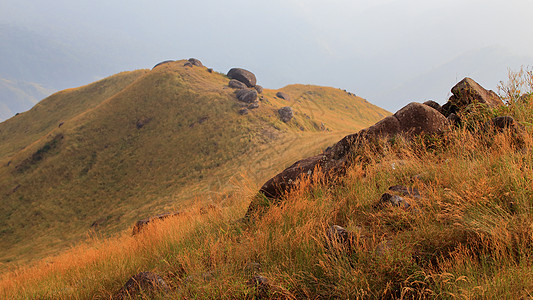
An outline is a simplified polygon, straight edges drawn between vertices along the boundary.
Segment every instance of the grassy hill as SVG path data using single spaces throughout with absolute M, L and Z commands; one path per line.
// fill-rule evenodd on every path
M 140 70 L 121 73 L 83 87 L 61 91 L 43 100 L 29 111 L 18 115 L 0 124 L 0 195 L 2 202 L 0 209 L 0 261 L 4 263 L 18 263 L 56 253 L 94 233 L 105 236 L 130 228 L 136 220 L 164 212 L 184 209 L 193 203 L 227 205 L 227 199 L 245 180 L 254 189 L 265 180 L 297 159 L 319 152 L 346 134 L 371 125 L 389 113 L 349 93 L 333 88 L 299 85 L 287 86 L 281 90 L 291 95 L 291 102 L 275 97 L 277 91 L 265 89 L 260 107 L 242 116 L 238 112 L 241 107 L 228 83 L 229 79 L 220 73 L 207 71 L 205 67 L 184 67 L 184 60 L 160 65 L 152 70 Z M 295 111 L 295 118 L 287 123 L 281 122 L 276 111 L 283 106 L 291 106 Z
M 142 271 L 156 272 L 167 282 L 169 289 L 151 294 L 145 289 L 144 299 L 246 299 L 263 298 L 286 299 L 318 298 L 423 299 L 429 298 L 506 299 L 529 299 L 533 293 L 533 229 L 532 225 L 533 173 L 532 134 L 533 119 L 532 74 L 528 73 L 525 87 L 511 80 L 512 87 L 506 89 L 508 106 L 476 114 L 475 110 L 462 116 L 466 126 L 452 127 L 443 135 L 416 139 L 411 142 L 400 139 L 384 141 L 375 148 L 360 148 L 351 167 L 333 183 L 325 184 L 319 180 L 302 182 L 284 198 L 283 204 L 271 206 L 261 218 L 249 223 L 237 221 L 244 215 L 253 193 L 245 190 L 228 197 L 226 205 L 218 204 L 206 211 L 198 202 L 182 215 L 151 224 L 141 235 L 133 237 L 126 233 L 112 239 L 94 239 L 56 257 L 51 257 L 35 266 L 4 275 L 0 283 L 0 296 L 7 298 L 86 299 L 110 299 L 131 276 Z M 421 197 L 404 196 L 411 208 L 376 205 L 384 192 L 398 184 L 417 189 Z M 525 127 L 519 138 L 513 130 L 491 131 L 484 126 L 486 118 L 494 115 L 509 115 Z M 348 240 L 328 237 L 330 225 L 341 225 L 351 233 Z

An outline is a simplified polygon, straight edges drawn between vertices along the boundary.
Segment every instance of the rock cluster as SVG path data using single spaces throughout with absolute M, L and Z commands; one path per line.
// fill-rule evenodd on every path
M 281 120 L 286 123 L 290 121 L 293 118 L 294 114 L 293 110 L 292 108 L 287 106 L 288 107 L 283 107 L 277 111 L 279 115 Z
M 233 68 L 228 71 L 227 75 L 230 79 L 234 79 L 246 84 L 247 87 L 253 88 L 256 84 L 256 79 L 255 75 L 251 72 L 247 70 L 240 68 Z
M 321 154 L 298 161 L 267 181 L 260 189 L 260 194 L 269 199 L 277 201 L 303 177 L 310 176 L 319 168 L 328 178 L 344 170 L 350 161 L 349 154 L 359 147 L 382 138 L 392 138 L 396 136 L 402 136 L 407 139 L 423 134 L 434 135 L 443 133 L 450 125 L 460 121 L 456 120 L 456 113 L 474 103 L 482 103 L 491 107 L 504 104 L 495 93 L 484 89 L 470 78 L 465 78 L 452 89 L 453 94 L 447 104 L 442 107 L 434 101 L 427 101 L 423 103 L 410 103 L 392 115 L 387 117 L 375 124 L 354 134 L 345 137 L 334 145 L 328 148 Z M 401 196 L 387 193 L 382 196 L 381 202 L 388 203 L 404 207 L 410 207 Z M 265 205 L 265 201 L 259 197 L 251 203 L 246 214 L 246 218 L 258 211 Z M 495 127 L 510 127 L 513 122 L 507 118 L 492 120 Z M 391 191 L 412 197 L 418 193 L 417 191 L 396 187 Z
M 169 291 L 169 288 L 165 281 L 157 274 L 152 272 L 141 272 L 131 277 L 125 284 L 122 288 L 113 295 L 113 299 L 119 300 L 120 299 L 129 299 L 134 298 L 140 296 L 145 296 L 157 293 L 165 292 Z

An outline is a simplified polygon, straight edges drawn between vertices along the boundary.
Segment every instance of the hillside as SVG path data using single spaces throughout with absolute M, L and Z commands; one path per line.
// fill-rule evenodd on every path
M 0 193 L 3 204 L 0 208 L 1 262 L 22 262 L 54 253 L 93 234 L 106 236 L 130 228 L 135 221 L 160 213 L 184 209 L 193 203 L 227 205 L 226 200 L 245 180 L 255 189 L 263 181 L 282 169 L 296 159 L 320 152 L 327 146 L 347 133 L 371 125 L 389 113 L 351 94 L 337 89 L 313 86 L 293 85 L 280 89 L 291 96 L 289 101 L 275 96 L 278 91 L 265 89 L 258 107 L 244 115 L 238 114 L 243 104 L 236 99 L 234 90 L 228 87 L 229 80 L 226 76 L 203 67 L 184 66 L 186 60 L 162 64 L 152 70 L 140 70 L 121 73 L 83 87 L 61 91 L 43 100 L 33 108 L 0 124 Z M 294 111 L 294 118 L 286 123 L 280 120 L 277 109 L 290 105 Z
M 531 250 L 533 246 L 532 207 L 533 160 L 532 149 L 533 99 L 532 73 L 521 73 L 504 86 L 506 106 L 495 94 L 479 89 L 486 99 L 492 98 L 495 102 L 479 102 L 460 86 L 476 86 L 470 78 L 460 82 L 446 105 L 411 103 L 395 114 L 362 131 L 368 139 L 359 141 L 345 154 L 351 156 L 341 173 L 332 174 L 315 168 L 277 199 L 269 204 L 262 213 L 243 219 L 251 199 L 273 200 L 253 191 L 235 194 L 227 198 L 232 205 L 215 205 L 207 211 L 198 203 L 179 216 L 149 224 L 142 233 L 133 237 L 127 234 L 111 239 L 95 239 L 32 267 L 5 274 L 0 282 L 0 295 L 6 298 L 103 299 L 177 299 L 304 299 L 308 298 L 373 299 L 439 299 L 443 298 L 492 299 L 529 299 L 533 293 L 533 277 Z M 452 105 L 458 105 L 454 113 L 461 121 L 432 127 L 439 118 L 446 120 Z M 433 119 L 417 118 L 417 122 L 411 123 L 407 110 L 419 116 L 433 116 Z M 388 126 L 395 118 L 400 127 Z M 384 138 L 371 139 L 374 133 Z

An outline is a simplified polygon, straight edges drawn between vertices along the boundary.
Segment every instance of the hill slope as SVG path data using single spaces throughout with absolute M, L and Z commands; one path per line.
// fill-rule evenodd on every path
M 241 219 L 250 201 L 249 197 L 232 197 L 234 206 L 219 206 L 205 212 L 199 205 L 179 216 L 150 224 L 140 235 L 103 240 L 97 239 L 42 262 L 37 266 L 8 274 L 0 280 L 0 296 L 9 299 L 27 298 L 122 299 L 126 292 L 148 299 L 338 299 L 441 299 L 456 298 L 479 299 L 529 299 L 533 290 L 533 262 L 531 254 L 533 247 L 533 184 L 532 126 L 533 122 L 533 73 L 528 73 L 528 94 L 515 86 L 508 90 L 508 105 L 491 108 L 475 105 L 458 112 L 463 122 L 435 135 L 416 135 L 410 140 L 399 137 L 371 142 L 352 149 L 353 161 L 335 180 L 327 182 L 316 171 L 313 180 L 301 180 L 284 198 L 282 203 L 268 207 L 262 216 L 245 221 Z M 124 285 L 134 274 L 158 274 L 168 287 L 158 290 L 147 284 L 138 289 Z M 508 123 L 486 123 L 495 116 L 504 116 Z
M 318 152 L 348 132 L 373 124 L 389 113 L 339 89 L 298 85 L 283 88 L 291 97 L 291 102 L 275 97 L 276 91 L 265 89 L 260 107 L 243 116 L 238 113 L 241 105 L 228 85 L 229 78 L 221 74 L 207 71 L 205 67 L 184 67 L 184 61 L 176 61 L 153 69 L 121 73 L 84 87 L 62 91 L 47 98 L 30 110 L 0 124 L 0 193 L 3 205 L 0 209 L 1 262 L 20 261 L 53 253 L 76 241 L 86 238 L 88 233 L 95 230 L 101 234 L 108 234 L 125 229 L 138 219 L 162 212 L 185 207 L 199 195 L 204 195 L 205 203 L 222 201 L 244 174 L 254 187 L 296 159 Z M 292 106 L 296 113 L 291 122 L 285 123 L 278 118 L 277 109 L 284 106 Z

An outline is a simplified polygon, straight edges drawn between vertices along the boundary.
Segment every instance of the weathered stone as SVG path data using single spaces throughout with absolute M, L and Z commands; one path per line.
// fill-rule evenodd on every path
M 207 70 L 209 73 L 213 73 L 213 69 L 212 68 L 208 68 Z
M 200 60 L 199 60 L 195 58 L 189 58 L 188 60 L 192 65 L 200 67 L 203 67 L 203 65 Z
M 238 100 L 247 103 L 252 103 L 256 100 L 258 95 L 256 91 L 254 89 L 246 88 L 244 89 L 240 89 L 236 91 L 236 96 Z
M 404 185 L 396 185 L 389 187 L 390 192 L 391 191 L 396 192 L 403 196 L 419 199 L 421 196 L 419 190 L 415 188 L 403 186 Z
M 278 113 L 279 115 L 281 120 L 286 123 L 290 121 L 293 117 L 294 115 L 293 111 L 291 107 L 284 107 L 280 109 L 279 108 Z
M 276 93 L 276 95 L 277 97 L 285 100 L 290 101 L 290 95 L 284 92 L 280 92 L 282 91 Z
M 491 90 L 487 90 L 482 87 L 472 79 L 467 77 L 462 80 L 454 86 L 451 90 L 453 94 L 448 101 L 443 107 L 443 113 L 447 116 L 451 113 L 456 113 L 464 109 L 471 104 L 478 103 L 485 104 L 492 108 L 503 105 L 502 101 L 496 93 Z
M 427 100 L 429 101 L 425 101 L 423 104 L 431 107 L 441 113 L 442 113 L 442 108 L 440 104 L 432 100 Z
M 184 66 L 187 67 L 191 67 L 192 69 L 193 65 L 191 62 L 188 61 L 184 63 Z
M 443 132 L 447 128 L 449 124 L 446 118 L 439 112 L 429 106 L 414 102 L 407 105 L 394 114 L 394 115 L 399 121 L 401 132 L 408 135 L 418 135 L 423 133 L 428 134 L 434 134 Z
M 408 208 L 410 207 L 410 204 L 403 198 L 399 196 L 388 193 L 384 193 L 378 203 L 377 206 L 381 206 L 389 204 L 395 207 Z
M 169 63 L 174 62 L 174 60 L 166 60 L 164 61 L 163 61 L 155 65 L 152 69 L 152 70 L 159 66 L 161 66 L 161 65 Z
M 243 89 L 247 88 L 246 84 L 243 83 L 235 79 L 231 79 L 229 82 L 228 86 L 231 88 L 239 89 Z
M 166 213 L 145 219 L 139 220 L 137 221 L 133 228 L 132 234 L 133 236 L 140 233 L 148 224 L 154 221 L 158 220 L 162 220 L 167 218 L 176 216 L 180 214 L 179 212 L 175 212 L 173 213 Z
M 461 124 L 461 120 L 459 116 L 458 116 L 454 113 L 450 113 L 447 118 L 450 123 L 450 124 L 455 125 L 457 126 Z
M 246 108 L 242 108 L 237 112 L 241 115 L 245 115 L 249 113 L 249 110 Z
M 346 168 L 346 164 L 350 163 L 349 155 L 352 151 L 364 143 L 368 143 L 375 138 L 390 137 L 401 134 L 408 138 L 421 134 L 437 134 L 442 132 L 447 129 L 449 122 L 444 116 L 434 109 L 426 105 L 418 103 L 410 103 L 395 114 L 386 118 L 372 126 L 357 133 L 345 137 L 328 149 L 322 154 L 301 160 L 295 163 L 267 181 L 260 189 L 260 194 L 264 195 L 268 199 L 280 199 L 289 190 L 294 186 L 298 179 L 312 175 L 316 169 L 320 169 L 323 173 L 326 179 L 333 175 L 341 173 Z M 258 207 L 264 206 L 260 197 L 258 201 L 252 201 L 247 212 L 246 216 L 249 216 L 255 212 Z M 392 201 L 399 200 L 395 197 Z
M 251 72 L 247 70 L 239 68 L 231 68 L 227 74 L 227 76 L 231 79 L 235 79 L 246 84 L 249 87 L 254 87 L 256 84 L 256 79 L 255 75 Z
M 150 295 L 155 293 L 159 293 L 169 291 L 169 288 L 165 281 L 157 274 L 152 272 L 141 272 L 131 277 L 119 291 L 113 295 L 113 299 L 119 300 L 120 299 L 129 299 L 133 297 L 144 296 Z
M 263 87 L 259 85 L 255 85 L 255 87 L 254 87 L 258 93 L 258 94 L 262 94 L 263 90 Z
M 259 108 L 259 101 L 255 101 L 249 105 L 248 108 L 249 109 L 254 109 Z
M 320 166 L 321 161 L 326 157 L 323 155 L 316 156 L 304 159 L 297 162 L 287 168 L 279 174 L 268 181 L 261 187 L 260 192 L 266 196 L 270 198 L 274 198 L 279 199 L 283 194 L 286 191 L 296 183 L 298 179 L 304 176 L 312 174 L 312 172 L 316 167 Z
M 350 238 L 351 238 L 351 234 L 344 228 L 338 225 L 333 225 L 327 229 L 326 235 L 327 239 L 331 242 L 342 243 L 340 244 L 348 243 Z

